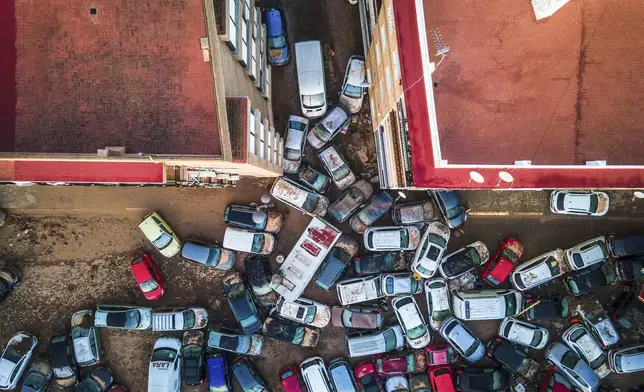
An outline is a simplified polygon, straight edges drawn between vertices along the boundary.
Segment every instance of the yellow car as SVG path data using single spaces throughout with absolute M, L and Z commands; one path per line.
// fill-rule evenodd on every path
M 139 224 L 140 229 L 146 237 L 157 249 L 164 257 L 172 257 L 181 251 L 181 241 L 167 223 L 155 212 L 153 212 L 144 217 Z

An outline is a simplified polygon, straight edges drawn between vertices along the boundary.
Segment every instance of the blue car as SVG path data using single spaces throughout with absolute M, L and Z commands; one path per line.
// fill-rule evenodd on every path
M 442 214 L 449 228 L 453 229 L 457 229 L 463 225 L 467 218 L 467 211 L 465 208 L 456 192 L 447 190 L 429 191 Z
M 233 361 L 231 365 L 231 370 L 235 379 L 243 392 L 270 392 L 269 388 L 255 367 L 252 361 L 248 357 L 242 356 Z
M 207 356 L 206 364 L 208 384 L 209 386 L 209 391 L 218 392 L 232 392 L 232 388 L 231 379 L 226 359 L 224 353 L 212 353 Z
M 227 275 L 223 279 L 223 290 L 235 317 L 242 327 L 243 331 L 247 334 L 252 334 L 262 328 L 262 319 L 249 290 L 247 287 L 243 277 L 238 271 Z
M 359 248 L 359 244 L 354 240 L 347 236 L 341 236 L 319 269 L 315 282 L 320 288 L 327 291 L 336 284 L 337 280 L 343 275 L 347 267 L 351 262 L 353 257 L 357 252 Z
M 285 18 L 283 10 L 279 8 L 268 8 L 264 10 L 264 19 L 266 24 L 268 53 L 268 59 L 271 65 L 275 66 L 287 64 L 290 60 L 290 53 L 287 36 L 285 22 Z

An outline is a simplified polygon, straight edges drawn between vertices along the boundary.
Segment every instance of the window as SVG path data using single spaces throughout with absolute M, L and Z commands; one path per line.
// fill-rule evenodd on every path
M 257 79 L 258 69 L 257 57 L 258 55 L 258 48 L 260 37 L 259 38 L 260 30 L 260 24 L 261 10 L 256 7 L 255 10 L 253 21 L 252 35 L 251 42 L 251 57 L 249 66 L 250 68 L 248 74 L 251 80 L 255 81 Z
M 280 142 L 278 150 L 278 163 L 281 167 L 282 163 L 282 156 L 284 148 L 283 146 L 284 140 L 282 139 L 280 139 Z
M 259 127 L 260 141 L 259 154 L 260 158 L 265 159 L 266 159 L 265 136 L 265 127 L 263 123 L 264 122 L 260 122 Z
M 383 54 L 387 52 L 387 37 L 385 31 L 385 27 L 386 26 L 382 25 L 380 27 L 380 40 L 382 43 Z
M 273 163 L 273 156 L 272 151 L 273 151 L 272 147 L 273 143 L 272 144 L 273 136 L 273 132 L 269 131 L 268 138 L 267 137 L 268 145 L 268 153 L 267 160 L 271 163 Z
M 380 65 L 381 61 L 381 57 L 380 46 L 378 42 L 377 41 L 375 47 L 376 51 L 376 55 L 377 65 Z
M 390 67 L 386 67 L 385 69 L 385 73 L 387 89 L 387 90 L 390 94 L 392 90 L 392 80 Z
M 240 52 L 240 62 L 243 68 L 247 67 L 249 55 L 249 47 L 248 43 L 250 40 L 250 25 L 251 11 L 250 7 L 249 0 L 242 0 L 242 18 L 241 22 L 240 43 L 239 54 Z
M 254 155 L 256 154 L 255 144 L 256 142 L 256 119 L 255 115 L 252 111 L 250 114 L 249 128 L 249 152 Z
M 393 66 L 395 79 L 398 80 L 401 78 L 401 72 L 399 60 L 397 51 L 393 51 L 391 55 L 392 63 Z
M 227 25 L 228 39 L 230 39 L 226 43 L 230 50 L 234 52 L 238 48 L 236 48 L 238 29 L 237 17 L 239 8 L 238 0 L 228 0 L 227 5 L 227 10 L 228 14 Z

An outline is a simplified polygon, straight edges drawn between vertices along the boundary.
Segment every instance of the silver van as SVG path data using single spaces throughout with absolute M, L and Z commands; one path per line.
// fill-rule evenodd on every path
M 349 355 L 351 357 L 370 356 L 384 353 L 403 348 L 405 341 L 402 329 L 400 325 L 396 325 L 382 330 L 353 332 L 346 335 L 346 339 Z
M 302 112 L 305 117 L 310 118 L 314 118 L 319 117 L 325 114 L 327 110 L 324 66 L 322 49 L 320 41 L 305 41 L 295 43 L 295 55 L 299 92 Z

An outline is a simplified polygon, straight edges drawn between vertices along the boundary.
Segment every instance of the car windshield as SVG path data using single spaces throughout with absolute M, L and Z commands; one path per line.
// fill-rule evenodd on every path
M 288 124 L 288 128 L 290 129 L 294 129 L 300 131 L 304 131 L 306 127 L 306 124 L 302 122 L 298 121 L 289 121 Z
M 219 261 L 220 261 L 221 255 L 222 252 L 220 248 L 214 248 L 214 247 L 209 249 L 209 254 L 208 259 L 205 265 L 214 266 L 218 265 Z
M 573 253 L 573 261 L 575 265 L 576 266 L 581 268 L 585 266 L 584 265 L 583 259 L 580 253 Z
M 315 194 L 311 193 L 307 193 L 306 199 L 301 208 L 306 211 L 311 213 L 315 211 L 320 200 L 320 198 Z
M 369 226 L 379 219 L 388 211 L 392 204 L 392 199 L 390 195 L 386 192 L 382 192 L 366 207 L 358 213 L 358 216 L 365 226 Z
M 344 90 L 344 94 L 352 98 L 357 98 L 355 99 L 362 97 L 362 88 L 358 86 L 350 85 L 352 84 L 347 84 Z
M 383 335 L 383 336 L 385 340 L 385 351 L 387 352 L 391 351 L 395 349 L 397 345 L 396 337 L 395 333 L 393 329 L 388 329 Z
M 239 383 L 241 387 L 244 392 L 257 392 L 265 390 L 257 381 L 255 377 L 247 366 L 242 365 L 240 366 L 236 366 L 233 371 L 235 378 Z
M 506 312 L 506 316 L 511 316 L 516 314 L 517 312 L 517 305 L 516 296 L 512 293 L 505 295 Z
M 89 336 L 89 329 L 80 327 L 74 327 L 72 330 L 72 339 L 82 338 L 85 337 Z
M 378 392 L 380 391 L 379 387 L 376 382 L 375 377 L 376 376 L 372 373 L 364 376 L 360 379 L 360 383 L 363 385 L 364 389 L 365 392 Z
M 258 216 L 257 211 L 247 210 L 241 210 L 234 208 L 230 208 L 227 212 L 226 219 L 231 222 L 235 222 L 245 227 L 262 229 L 261 225 L 258 225 L 253 219 L 253 215 Z M 266 213 L 262 211 L 260 213 L 262 216 L 262 220 L 266 220 Z
M 417 339 L 421 337 L 426 334 L 426 329 L 425 325 L 421 324 L 407 331 L 407 337 L 410 339 Z
M 265 242 L 264 235 L 262 234 L 253 234 L 253 239 L 251 251 L 255 253 L 260 253 L 262 250 L 264 246 L 264 240 Z
M 351 171 L 348 165 L 341 165 L 341 166 L 334 170 L 333 172 L 333 176 L 337 182 L 345 178 L 351 174 Z
M 285 148 L 285 153 L 284 155 L 286 159 L 293 160 L 299 160 L 301 156 L 301 152 L 302 151 L 293 149 L 286 147 Z
M 408 230 L 401 230 L 400 232 L 400 236 L 401 238 L 400 243 L 402 248 L 405 248 L 409 246 L 409 234 Z
M 590 195 L 589 196 L 589 212 L 591 212 L 593 213 L 597 211 L 598 203 L 598 197 L 596 194 L 592 194 Z
M 598 367 L 603 363 L 606 361 L 606 355 L 602 353 L 598 356 L 598 357 L 591 362 L 590 361 L 590 366 L 592 369 L 596 369 Z
M 539 330 L 535 330 L 533 333 L 533 337 L 531 342 L 531 346 L 537 346 L 541 342 L 543 335 L 543 333 Z
M 287 45 L 287 41 L 285 36 L 284 35 L 280 35 L 278 36 L 269 36 L 267 39 L 269 48 L 272 49 L 279 49 L 284 47 Z
M 139 326 L 140 321 L 141 317 L 139 312 L 135 310 L 131 310 L 129 311 L 121 311 L 111 312 L 107 313 L 106 319 L 106 323 L 108 326 L 112 326 L 128 328 L 135 328 Z
M 12 362 L 15 364 L 15 363 L 19 362 L 22 357 L 22 355 L 17 351 L 15 347 L 11 346 L 9 346 L 3 356 L 3 358 Z
M 47 380 L 44 376 L 39 373 L 33 372 L 28 374 L 28 375 L 23 382 L 23 388 L 27 386 L 36 389 L 40 388 Z
M 150 279 L 140 284 L 140 287 L 143 292 L 146 293 L 153 291 L 159 288 L 159 287 L 155 280 L 154 279 Z
M 445 320 L 449 315 L 450 317 L 450 311 L 445 309 L 446 310 L 433 311 L 431 314 L 432 319 L 437 321 L 441 321 Z
M 445 216 L 446 214 L 447 219 L 451 220 L 456 218 L 463 214 L 463 210 L 462 206 L 459 204 L 447 210 Z
M 103 389 L 97 382 L 90 378 L 86 378 L 83 382 L 76 387 L 77 389 L 82 391 L 85 392 L 101 392 L 104 390 Z
M 177 351 L 173 349 L 167 348 L 159 348 L 154 350 L 151 358 L 151 362 L 155 362 L 159 361 L 168 362 L 172 363 L 177 355 Z
M 183 320 L 183 329 L 192 329 L 195 325 L 196 318 L 195 315 L 194 311 L 190 310 L 186 310 L 182 312 Z
M 347 327 L 353 326 L 352 325 L 352 320 L 353 312 L 349 310 L 343 310 L 342 315 L 342 324 Z
M 319 93 L 321 94 L 309 95 L 303 95 L 301 96 L 302 104 L 304 107 L 308 109 L 313 108 L 317 108 L 323 106 L 325 103 L 325 97 L 324 93 Z M 318 127 L 317 124 L 315 128 L 324 128 L 322 127 Z
M 515 253 L 509 249 L 507 248 L 502 251 L 502 253 L 503 257 L 508 260 L 515 264 L 518 262 L 518 258 L 517 258 Z
M 158 238 L 153 241 L 153 243 L 157 249 L 163 249 L 168 246 L 171 242 L 172 241 L 172 237 L 166 233 L 162 233 Z
M 572 351 L 567 351 L 562 357 L 561 361 L 562 365 L 566 367 L 571 370 L 573 370 L 577 364 L 580 358 Z
M 474 340 L 472 344 L 464 351 L 464 357 L 468 357 L 475 353 L 479 344 L 479 342 L 475 340 Z
M 74 373 L 73 369 L 72 368 L 68 366 L 64 366 L 64 367 L 57 368 L 53 368 L 53 372 L 56 378 L 66 378 L 71 377 Z

